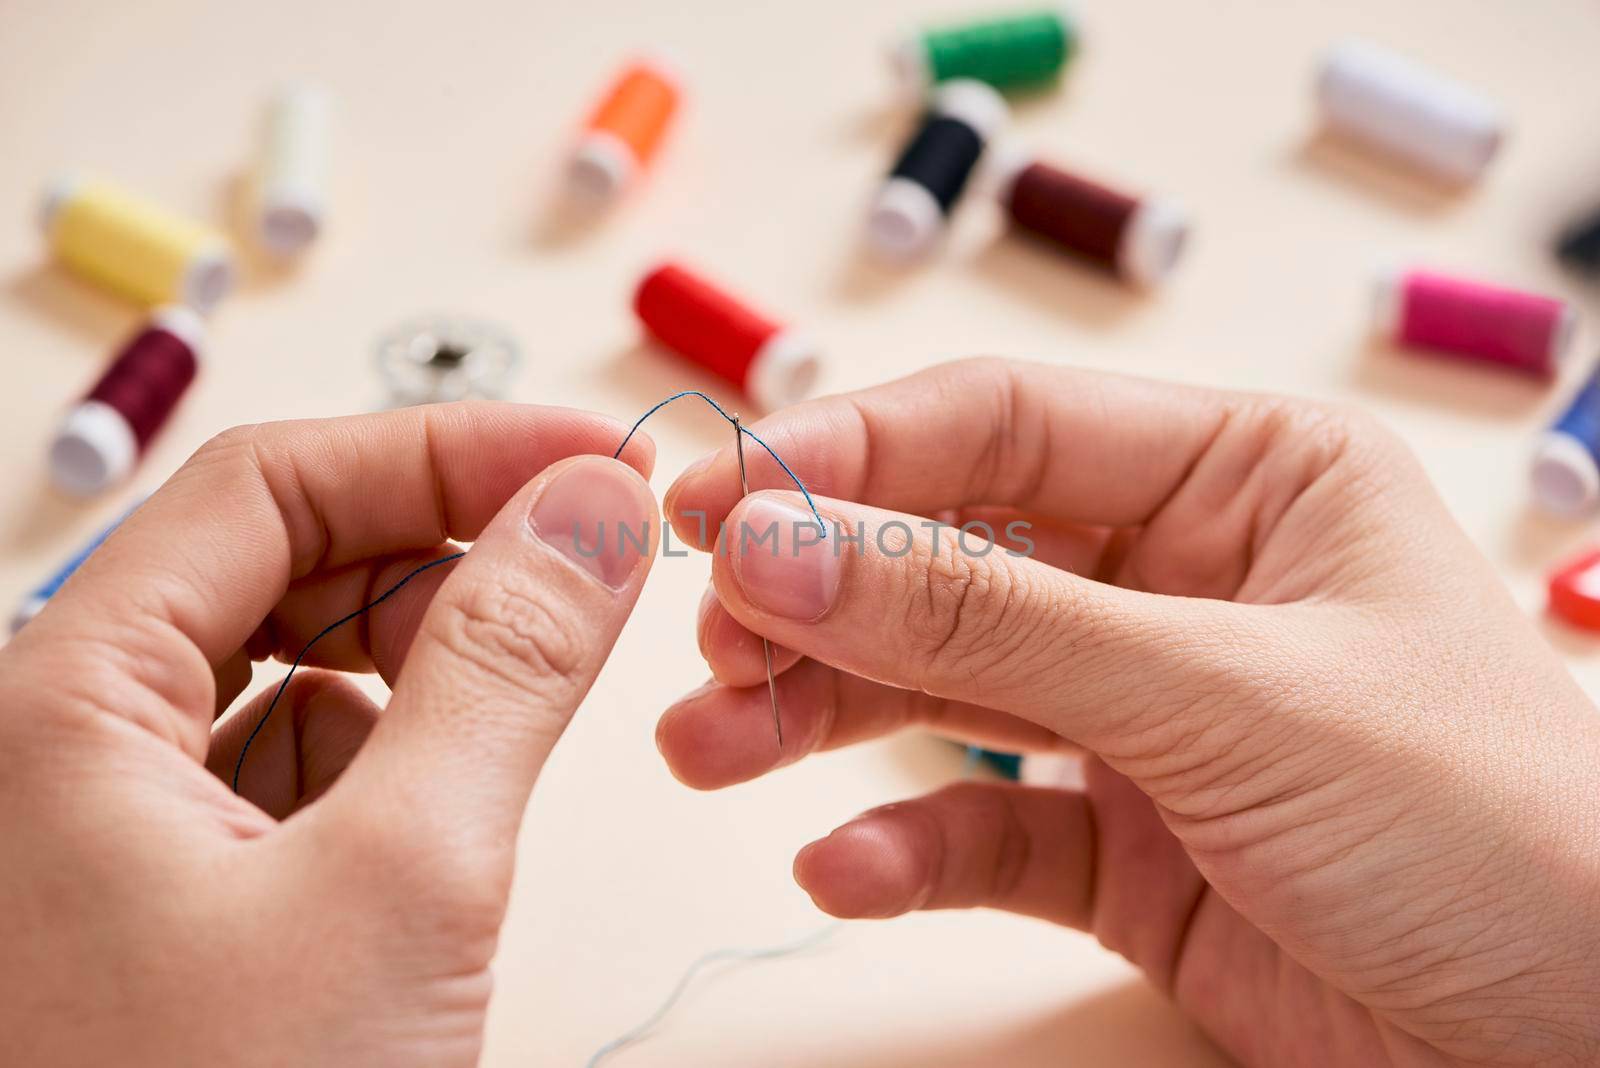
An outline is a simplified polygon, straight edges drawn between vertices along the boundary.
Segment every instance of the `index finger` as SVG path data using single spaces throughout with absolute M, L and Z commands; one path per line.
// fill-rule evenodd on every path
M 102 546 L 5 651 L 17 667 L 49 677 L 66 708 L 116 711 L 170 738 L 198 757 L 204 756 L 213 715 L 213 668 L 242 646 L 296 578 L 364 558 L 472 538 L 524 484 L 557 460 L 582 453 L 612 454 L 628 429 L 616 419 L 567 409 L 493 403 L 427 406 L 348 418 L 268 424 L 227 431 L 200 450 Z M 620 458 L 647 476 L 653 464 L 653 445 L 637 436 Z
M 812 493 L 918 515 L 977 505 L 1012 507 L 1069 523 L 1126 527 L 1145 521 L 1170 497 L 1227 420 L 1229 410 L 1251 401 L 1244 396 L 1044 365 L 994 359 L 974 359 L 947 364 L 877 387 L 794 406 L 762 419 L 753 427 L 786 461 Z M 680 539 L 708 549 L 721 522 L 742 497 L 733 448 L 728 446 L 683 474 L 666 493 L 664 509 Z M 764 451 L 747 449 L 750 489 L 788 489 L 794 486 Z

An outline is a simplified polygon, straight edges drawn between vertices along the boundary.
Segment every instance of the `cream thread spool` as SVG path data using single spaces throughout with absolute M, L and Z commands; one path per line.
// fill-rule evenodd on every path
M 1316 95 L 1324 123 L 1330 129 L 1439 178 L 1461 185 L 1475 180 L 1487 168 L 1505 137 L 1505 120 L 1496 104 L 1471 88 L 1436 73 L 1404 57 L 1354 39 L 1337 44 L 1324 58 L 1317 80 Z
M 270 101 L 263 118 L 254 185 L 252 219 L 255 238 L 268 253 L 280 259 L 294 258 L 312 245 L 323 231 L 327 208 L 329 176 L 330 102 L 324 91 L 308 86 L 290 86 L 277 93 Z

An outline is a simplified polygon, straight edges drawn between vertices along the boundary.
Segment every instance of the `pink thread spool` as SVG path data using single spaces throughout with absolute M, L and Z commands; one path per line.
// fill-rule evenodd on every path
M 89 496 L 112 486 L 127 475 L 152 438 L 165 423 L 198 371 L 197 355 L 204 334 L 200 317 L 187 307 L 173 306 L 156 309 L 147 325 L 126 344 L 84 399 L 73 408 L 54 437 L 48 458 L 54 485 L 74 496 Z
M 1381 275 L 1376 289 L 1375 328 L 1380 335 L 1400 345 L 1461 356 L 1540 376 L 1549 376 L 1571 342 L 1577 318 L 1569 304 L 1559 299 L 1421 270 L 1412 270 Z

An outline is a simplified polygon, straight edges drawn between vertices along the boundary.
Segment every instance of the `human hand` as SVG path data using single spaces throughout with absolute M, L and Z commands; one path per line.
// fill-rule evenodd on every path
M 731 448 L 690 468 L 667 493 L 666 514 L 683 540 L 729 531 L 700 620 L 701 644 L 716 679 L 662 716 L 657 741 L 675 775 L 697 788 L 727 787 L 823 750 L 916 724 L 1003 749 L 1087 749 L 1083 790 L 969 782 L 866 813 L 799 852 L 794 874 L 822 909 L 840 917 L 887 917 L 918 909 L 992 906 L 1084 929 L 1135 963 L 1245 1065 L 1593 1064 L 1600 1055 L 1600 719 L 1448 514 L 1405 449 L 1366 418 L 1316 405 L 999 361 L 967 361 L 778 413 L 755 426 L 811 488 L 830 531 L 820 545 L 799 494 L 767 491 L 740 500 Z M 1004 547 L 1007 523 L 1037 546 L 1030 559 L 932 530 L 919 517 L 988 522 Z M 757 633 L 776 642 L 785 744 L 774 743 Z M 782 486 L 784 476 L 752 452 L 751 485 Z M 780 526 L 780 550 L 739 535 Z M 840 539 L 860 523 L 867 537 L 859 548 Z
M 649 555 L 615 537 L 616 523 L 655 530 L 656 505 L 642 477 L 654 460 L 650 442 L 637 436 L 619 463 L 608 458 L 627 428 L 607 418 L 557 409 L 507 405 L 458 405 L 232 430 L 207 445 L 122 526 L 0 654 L 0 993 L 0 1062 L 7 1064 L 464 1065 L 476 1062 L 522 812 L 543 762 L 604 662 L 649 569 Z M 235 795 L 229 786 L 245 738 L 267 708 L 265 693 L 213 733 L 212 720 L 249 682 L 251 656 L 294 655 L 319 631 L 425 563 L 452 553 L 451 538 L 475 542 L 465 559 L 424 571 L 379 609 L 319 641 L 306 662 L 323 669 L 379 672 L 395 689 L 384 713 L 335 672 L 299 672 L 249 751 Z M 598 521 L 609 534 L 597 556 L 571 551 L 579 531 L 589 553 Z

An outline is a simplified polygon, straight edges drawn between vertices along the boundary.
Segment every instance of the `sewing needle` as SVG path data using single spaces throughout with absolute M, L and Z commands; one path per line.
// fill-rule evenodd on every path
M 767 638 L 762 636 L 762 645 L 774 727 L 780 752 L 783 744 L 782 728 L 776 692 L 771 645 Z M 738 413 L 733 414 L 742 495 L 748 496 L 749 492 L 743 444 L 743 431 Z

